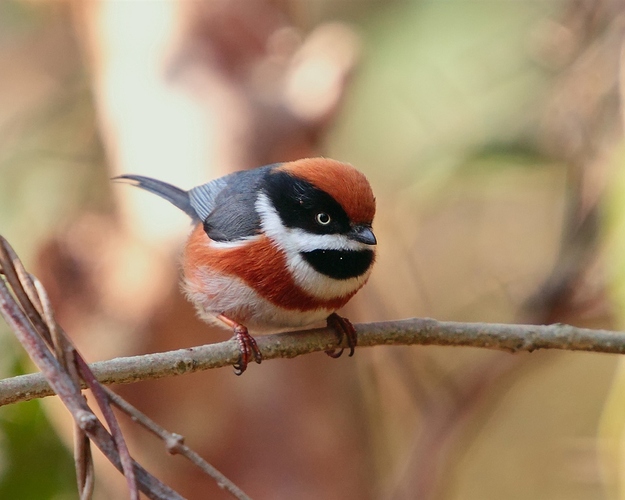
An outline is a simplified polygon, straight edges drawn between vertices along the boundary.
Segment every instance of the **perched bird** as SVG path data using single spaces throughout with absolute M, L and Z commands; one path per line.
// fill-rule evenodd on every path
M 260 364 L 262 357 L 254 339 L 247 330 L 263 331 L 306 326 L 325 319 L 337 332 L 340 341 L 345 334 L 352 356 L 356 342 L 355 330 L 349 321 L 336 314 L 367 281 L 375 258 L 376 239 L 371 227 L 375 212 L 375 199 L 369 183 L 363 174 L 350 165 L 326 158 L 310 158 L 233 173 L 186 191 L 158 180 L 136 175 L 124 175 L 115 179 L 127 182 L 161 196 L 189 215 L 195 224 L 184 249 L 183 260 L 184 290 L 204 320 L 218 319 L 233 330 L 242 353 L 235 367 L 237 374 L 244 372 L 252 356 Z M 343 354 L 341 350 L 326 353 L 335 358 Z

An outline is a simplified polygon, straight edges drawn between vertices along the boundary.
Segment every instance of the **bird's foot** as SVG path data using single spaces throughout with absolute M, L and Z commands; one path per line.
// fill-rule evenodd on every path
M 240 375 L 245 371 L 252 356 L 253 356 L 255 362 L 260 364 L 262 360 L 262 356 L 255 340 L 249 333 L 246 327 L 242 325 L 237 325 L 234 329 L 234 338 L 237 340 L 241 354 L 239 360 L 234 365 L 236 375 Z
M 339 344 L 341 343 L 344 336 L 347 340 L 347 343 L 350 350 L 349 356 L 353 356 L 355 347 L 357 344 L 357 335 L 354 327 L 350 321 L 346 318 L 342 317 L 335 313 L 332 313 L 327 319 L 327 327 L 334 329 L 337 335 Z M 328 350 L 324 353 L 333 358 L 337 358 L 341 356 L 345 348 L 339 348 L 341 349 Z
M 236 375 L 241 375 L 247 368 L 248 364 L 252 357 L 256 363 L 260 364 L 262 360 L 262 355 L 253 336 L 249 335 L 248 328 L 222 315 L 216 316 L 223 322 L 232 327 L 234 332 L 234 338 L 238 343 L 240 352 L 240 356 L 238 360 L 234 365 Z

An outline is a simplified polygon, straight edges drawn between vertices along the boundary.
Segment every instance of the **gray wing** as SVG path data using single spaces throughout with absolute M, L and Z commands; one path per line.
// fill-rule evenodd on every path
M 228 186 L 227 178 L 231 176 L 229 175 L 214 180 L 202 185 L 195 187 L 188 191 L 190 204 L 200 220 L 203 222 L 214 209 L 216 200 L 221 191 Z
M 255 203 L 264 177 L 276 164 L 245 171 L 233 173 L 192 189 L 188 192 L 191 205 L 204 225 L 205 231 L 212 240 L 219 241 L 232 241 L 258 234 L 261 227 L 261 221 L 255 209 Z

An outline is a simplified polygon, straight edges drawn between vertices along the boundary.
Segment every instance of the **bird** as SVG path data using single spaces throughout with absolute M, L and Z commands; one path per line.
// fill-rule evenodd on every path
M 345 336 L 352 357 L 357 341 L 355 329 L 348 319 L 335 312 L 345 305 L 368 280 L 375 260 L 377 242 L 372 226 L 376 208 L 376 200 L 367 177 L 350 164 L 327 158 L 318 157 L 271 164 L 249 170 L 237 171 L 186 191 L 162 181 L 139 175 L 122 175 L 112 180 L 128 183 L 160 196 L 190 216 L 193 226 L 182 253 L 182 289 L 202 320 L 220 323 L 232 329 L 241 354 L 234 366 L 237 376 L 245 371 L 250 360 L 260 363 L 262 356 L 254 338 L 249 332 L 273 332 L 308 326 L 323 321 L 336 332 L 340 344 Z M 344 352 L 343 348 L 325 351 L 329 356 L 337 358 Z

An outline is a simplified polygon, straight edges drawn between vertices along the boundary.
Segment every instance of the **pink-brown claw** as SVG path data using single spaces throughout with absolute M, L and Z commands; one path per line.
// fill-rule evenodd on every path
M 262 360 L 262 355 L 254 338 L 249 334 L 248 330 L 245 326 L 240 324 L 221 314 L 216 318 L 233 328 L 234 334 L 234 339 L 238 342 L 240 353 L 241 353 L 238 361 L 234 365 L 236 375 L 240 375 L 246 370 L 251 357 L 253 356 L 256 363 L 260 364 Z
M 344 348 L 339 348 L 341 349 L 330 350 L 324 351 L 328 356 L 335 359 L 339 358 L 343 354 Z
M 346 318 L 344 318 L 333 312 L 327 319 L 327 327 L 334 329 L 337 335 L 339 344 L 343 341 L 343 337 L 346 337 L 348 346 L 350 350 L 349 356 L 353 356 L 357 342 L 357 335 L 355 329 L 350 321 Z M 338 358 L 342 355 L 344 348 L 330 350 L 324 351 L 327 355 L 333 358 Z
M 236 375 L 241 375 L 246 369 L 251 357 L 253 356 L 255 362 L 260 364 L 262 360 L 262 356 L 255 340 L 249 333 L 246 327 L 242 325 L 238 325 L 234 327 L 234 337 L 238 342 L 241 355 L 237 363 L 234 364 L 235 372 Z

